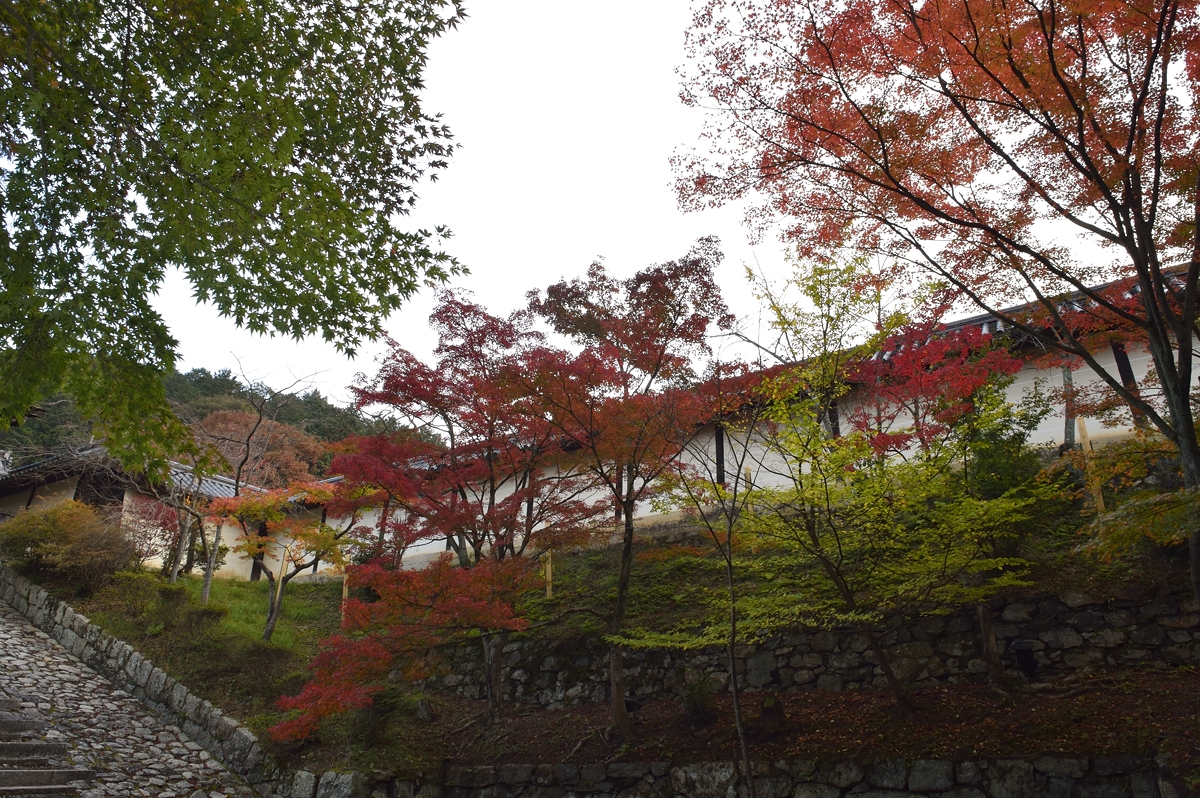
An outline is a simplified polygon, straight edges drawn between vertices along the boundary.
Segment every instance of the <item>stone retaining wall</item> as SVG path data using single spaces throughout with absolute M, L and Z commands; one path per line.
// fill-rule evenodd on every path
M 754 764 L 754 785 L 758 798 L 897 798 L 921 796 L 928 798 L 1182 798 L 1188 794 L 1184 786 L 1170 777 L 1164 759 L 1147 756 L 1093 757 L 1060 755 L 1026 759 L 916 760 L 881 760 L 871 761 L 798 759 Z M 308 773 L 297 773 L 285 798 L 323 798 L 342 794 L 375 798 L 747 798 L 747 781 L 740 767 L 729 761 L 677 766 L 666 763 L 620 763 L 601 764 L 509 765 L 498 767 L 450 768 L 433 780 L 368 783 L 361 775 L 317 777 Z
M 1005 667 L 1014 677 L 1031 670 L 1035 679 L 1116 667 L 1200 664 L 1200 614 L 1191 590 L 1179 588 L 1120 593 L 1108 599 L 1077 591 L 992 601 L 994 631 Z M 737 670 L 740 685 L 749 690 L 792 691 L 886 686 L 864 635 L 847 630 L 817 631 L 801 631 L 740 648 Z M 606 646 L 597 639 L 576 640 L 517 640 L 505 648 L 505 690 L 508 700 L 552 707 L 605 700 L 608 686 Z M 900 681 L 925 686 L 985 678 L 986 666 L 982 657 L 978 613 L 974 607 L 950 615 L 920 619 L 882 636 Z M 728 690 L 728 664 L 724 649 L 715 647 L 696 651 L 639 650 L 626 655 L 625 681 L 632 693 L 642 697 L 671 697 L 680 680 L 707 677 L 720 691 Z M 448 653 L 443 671 L 426 682 L 429 687 L 479 699 L 486 695 L 479 644 L 459 646 Z
M 266 757 L 254 734 L 207 701 L 200 699 L 124 642 L 111 636 L 44 590 L 0 564 L 0 599 L 98 673 L 157 712 L 218 758 L 227 768 L 246 779 L 260 794 L 269 795 L 280 773 L 278 766 Z

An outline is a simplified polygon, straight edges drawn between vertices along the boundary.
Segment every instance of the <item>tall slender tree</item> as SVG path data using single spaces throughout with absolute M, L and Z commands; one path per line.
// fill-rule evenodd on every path
M 573 352 L 545 346 L 530 351 L 521 370 L 529 396 L 535 397 L 544 416 L 581 456 L 581 462 L 614 503 L 621 530 L 621 550 L 616 599 L 609 622 L 611 634 L 621 633 L 627 608 L 633 555 L 634 521 L 639 505 L 653 497 L 658 482 L 704 422 L 704 405 L 690 389 L 694 376 L 693 359 L 710 353 L 707 337 L 714 327 L 727 328 L 733 323 L 712 275 L 722 256 L 716 239 L 704 238 L 683 258 L 645 269 L 624 280 L 610 276 L 599 262 L 591 266 L 585 279 L 563 281 L 530 296 L 530 308 L 576 345 Z M 610 650 L 610 695 L 614 725 L 627 741 L 635 734 L 625 704 L 622 648 L 614 643 Z

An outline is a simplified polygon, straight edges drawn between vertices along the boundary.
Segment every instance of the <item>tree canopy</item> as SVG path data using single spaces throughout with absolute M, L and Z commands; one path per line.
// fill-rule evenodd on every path
M 19 420 L 31 405 L 61 389 L 68 390 L 129 466 L 162 463 L 161 443 L 185 433 L 168 409 L 160 376 L 175 363 L 176 342 L 150 301 L 171 269 L 180 270 L 198 298 L 251 331 L 297 337 L 318 334 L 345 352 L 380 332 L 382 320 L 425 282 L 441 282 L 459 266 L 438 247 L 447 230 L 404 230 L 399 222 L 416 200 L 416 183 L 444 167 L 453 147 L 438 117 L 425 112 L 418 97 L 428 44 L 463 18 L 459 0 L 413 0 L 342 5 L 268 2 L 247 6 L 182 2 L 170 4 L 7 0 L 0 4 L 0 197 L 5 216 L 0 240 L 0 417 Z
M 686 203 L 704 204 L 757 194 L 761 221 L 782 219 L 787 234 L 809 253 L 845 244 L 887 255 L 904 271 L 934 273 L 946 288 L 1003 319 L 1022 334 L 1094 370 L 1114 393 L 1157 428 L 1179 453 L 1187 491 L 1200 489 L 1200 453 L 1191 398 L 1200 288 L 1200 102 L 1200 61 L 1197 57 L 1198 5 L 1192 0 L 1030 2 L 1014 6 L 997 0 L 880 0 L 768 2 L 764 0 L 709 0 L 697 13 L 688 39 L 694 61 L 690 97 L 719 108 L 712 121 L 713 155 L 680 158 L 680 191 Z M 1155 385 L 1142 391 L 1095 356 L 1112 339 L 1129 339 L 1152 355 Z M 1200 597 L 1200 533 L 1192 535 L 1193 587 Z

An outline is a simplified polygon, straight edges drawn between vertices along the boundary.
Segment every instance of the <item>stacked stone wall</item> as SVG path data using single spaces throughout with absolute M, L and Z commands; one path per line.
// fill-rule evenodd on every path
M 1038 679 L 1119 667 L 1200 665 L 1200 613 L 1191 591 L 1183 587 L 1121 593 L 1107 598 L 1075 590 L 994 600 L 988 606 L 1004 667 L 1014 677 Z M 736 668 L 740 686 L 748 690 L 796 691 L 812 689 L 834 690 L 887 686 L 864 634 L 847 629 L 798 631 L 739 648 Z M 594 639 L 511 640 L 505 648 L 505 689 L 508 700 L 553 707 L 606 700 L 608 654 L 604 642 Z M 969 606 L 955 613 L 916 620 L 882 635 L 900 681 L 920 686 L 986 679 L 979 611 Z M 707 678 L 719 691 L 729 690 L 727 655 L 722 647 L 692 651 L 650 650 L 627 653 L 625 679 L 628 689 L 639 697 L 670 697 L 682 679 Z M 442 670 L 426 682 L 429 687 L 477 699 L 486 695 L 478 644 L 458 646 L 447 653 Z

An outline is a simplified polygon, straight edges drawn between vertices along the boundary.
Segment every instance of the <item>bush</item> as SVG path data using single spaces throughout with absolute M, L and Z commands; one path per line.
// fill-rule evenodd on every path
M 23 511 L 13 519 L 0 526 L 0 558 L 25 571 L 54 573 L 82 594 L 96 593 L 116 572 L 137 566 L 138 560 L 136 548 L 116 521 L 103 515 L 93 507 L 74 501 L 68 501 L 45 510 Z

